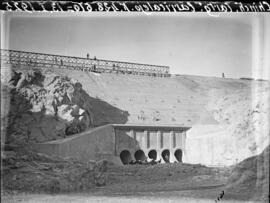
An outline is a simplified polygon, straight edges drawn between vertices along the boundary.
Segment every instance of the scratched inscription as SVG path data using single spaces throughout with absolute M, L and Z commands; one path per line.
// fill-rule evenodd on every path
M 134 1 L 130 2 L 126 1 L 103 1 L 81 2 L 66 1 L 62 2 L 58 1 L 2 1 L 0 7 L 1 10 L 12 11 L 20 11 L 31 12 L 35 11 L 46 12 L 52 11 L 55 12 L 61 12 L 65 11 L 72 12 L 270 12 L 270 3 L 266 1 L 252 2 L 236 2 L 232 1 L 218 2 L 194 1 L 172 1 L 174 2 L 166 1 L 148 1 Z

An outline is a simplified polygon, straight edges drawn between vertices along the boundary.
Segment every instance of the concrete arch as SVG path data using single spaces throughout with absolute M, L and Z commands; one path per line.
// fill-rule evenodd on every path
M 131 159 L 132 161 L 131 153 L 127 150 L 123 150 L 120 154 L 120 158 L 123 164 L 125 165 L 129 163 L 130 163 Z
M 148 153 L 148 157 L 154 160 L 158 159 L 157 158 L 157 151 L 153 149 L 154 150 L 150 150 Z
M 165 163 L 169 163 L 170 161 L 170 151 L 167 149 L 166 149 L 162 151 L 161 155 Z
M 174 155 L 177 161 L 181 163 L 182 161 L 182 157 L 183 153 L 181 149 L 177 149 L 174 153 Z
M 142 161 L 146 160 L 146 157 L 144 151 L 140 150 L 137 150 L 134 155 L 135 158 L 138 162 L 139 160 Z

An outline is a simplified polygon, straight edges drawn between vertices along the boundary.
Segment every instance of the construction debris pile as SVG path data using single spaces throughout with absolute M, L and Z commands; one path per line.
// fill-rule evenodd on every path
M 143 160 L 145 161 L 139 160 L 132 160 L 127 164 L 132 165 L 137 165 L 135 164 L 142 165 L 153 165 L 161 163 L 161 159 L 157 161 L 155 159 L 151 159 L 149 160 Z

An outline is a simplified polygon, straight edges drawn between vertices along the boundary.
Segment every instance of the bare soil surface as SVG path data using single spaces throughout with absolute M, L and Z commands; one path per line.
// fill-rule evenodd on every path
M 62 159 L 55 157 L 51 157 L 43 154 L 32 152 L 27 149 L 19 149 L 5 150 L 2 155 L 3 159 L 2 178 L 2 202 L 43 202 L 49 201 L 54 202 L 63 201 L 70 198 L 70 202 L 78 200 L 73 198 L 82 193 L 82 198 L 77 199 L 80 201 L 110 201 L 118 197 L 124 201 L 133 198 L 134 200 L 139 200 L 133 197 L 143 198 L 149 195 L 155 198 L 155 193 L 159 195 L 162 200 L 162 192 L 175 192 L 179 191 L 213 189 L 223 187 L 230 174 L 228 168 L 211 168 L 200 165 L 196 165 L 179 163 L 148 165 L 134 165 L 118 166 L 108 163 L 101 165 L 101 167 L 96 167 L 98 163 L 82 163 L 76 160 L 66 159 Z M 100 184 L 100 180 L 105 180 L 104 184 Z
M 22 150 L 9 151 L 5 153 L 3 161 L 2 180 L 2 193 L 1 198 L 2 202 L 166 202 L 164 201 L 174 202 L 268 202 L 269 198 L 269 147 L 262 154 L 247 159 L 233 167 L 215 168 L 217 167 L 208 167 L 198 164 L 173 163 L 150 165 L 133 165 L 117 166 L 108 162 L 99 168 L 95 167 L 98 163 L 81 163 L 75 160 L 65 160 L 33 152 Z M 104 184 L 100 184 L 100 180 L 105 180 Z M 222 191 L 224 192 L 221 198 Z
M 57 202 L 61 203 L 68 202 L 80 202 L 78 203 L 87 202 L 97 202 L 120 203 L 124 202 L 135 203 L 140 202 L 144 203 L 157 202 L 168 202 L 172 203 L 187 202 L 198 202 L 202 203 L 211 202 L 215 202 L 217 199 L 217 194 L 219 194 L 221 188 L 217 188 L 215 189 L 194 190 L 176 191 L 154 192 L 147 192 L 132 194 L 133 195 L 121 194 L 109 195 L 97 193 L 86 193 L 64 194 L 51 195 L 45 194 L 21 194 L 13 196 L 8 199 L 7 198 L 2 202 L 9 202 L 7 203 L 16 202 L 27 202 L 31 203 L 38 202 Z M 223 199 L 216 202 L 261 202 L 259 201 L 235 200 L 230 199 L 226 194 Z

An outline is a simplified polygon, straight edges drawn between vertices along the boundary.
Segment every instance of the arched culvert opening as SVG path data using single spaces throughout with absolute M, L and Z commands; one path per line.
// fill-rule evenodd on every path
M 123 150 L 120 154 L 120 158 L 123 164 L 125 165 L 129 163 L 130 163 L 130 162 L 132 159 L 130 152 L 127 150 Z
M 148 154 L 148 157 L 151 159 L 156 160 L 157 158 L 157 151 L 155 150 L 150 150 Z
M 170 151 L 166 149 L 167 150 L 163 150 L 161 155 L 163 159 L 166 163 L 169 163 L 170 161 Z
M 141 150 L 139 150 L 135 152 L 134 156 L 137 161 L 142 160 L 140 161 L 144 161 L 146 158 L 145 153 Z
M 174 154 L 176 159 L 178 162 L 182 162 L 182 150 L 181 149 L 177 149 Z

